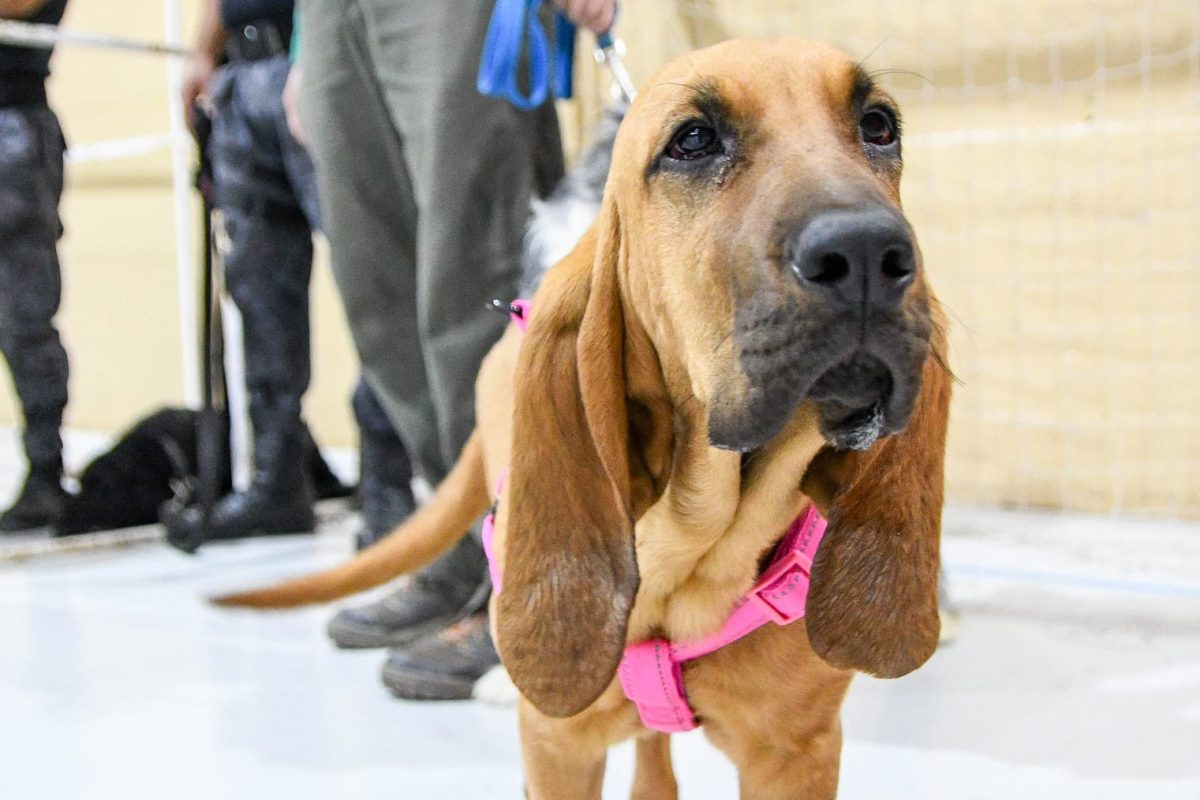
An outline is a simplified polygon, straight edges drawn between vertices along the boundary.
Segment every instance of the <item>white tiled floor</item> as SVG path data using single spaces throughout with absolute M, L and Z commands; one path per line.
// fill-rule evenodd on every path
M 221 612 L 203 604 L 204 595 L 335 562 L 348 552 L 347 521 L 334 518 L 324 535 L 212 547 L 191 559 L 157 546 L 0 565 L 0 798 L 331 798 L 513 798 L 522 797 L 513 711 L 474 704 L 407 704 L 391 700 L 376 681 L 382 653 L 334 651 L 323 638 L 328 609 L 273 615 Z M 1200 797 L 1200 527 L 952 509 L 947 518 L 946 562 L 964 618 L 960 638 L 915 675 L 894 683 L 858 679 L 847 703 L 841 797 L 858 800 L 1196 800 Z M 699 733 L 678 737 L 674 750 L 684 798 L 735 798 L 736 776 Z M 627 798 L 631 753 L 626 747 L 613 753 L 605 798 Z M 0 499 L 16 481 L 10 442 L 0 443 Z

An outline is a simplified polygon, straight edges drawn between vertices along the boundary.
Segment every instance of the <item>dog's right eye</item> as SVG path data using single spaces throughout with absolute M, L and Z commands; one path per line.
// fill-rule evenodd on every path
M 875 108 L 865 112 L 860 121 L 861 136 L 864 142 L 881 148 L 888 147 L 895 143 L 899 135 L 897 121 L 891 114 L 880 108 Z
M 697 124 L 689 124 L 680 130 L 671 141 L 666 150 L 666 154 L 668 158 L 679 161 L 690 161 L 721 153 L 722 147 L 718 132 L 710 126 Z

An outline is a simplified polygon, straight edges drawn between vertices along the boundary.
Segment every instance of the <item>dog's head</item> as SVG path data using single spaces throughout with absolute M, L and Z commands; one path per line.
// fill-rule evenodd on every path
M 548 714 L 572 714 L 587 706 L 608 684 L 624 647 L 627 617 L 638 583 L 632 524 L 664 481 L 638 478 L 663 473 L 673 421 L 636 387 L 647 373 L 658 375 L 669 408 L 703 407 L 713 446 L 750 453 L 775 439 L 806 402 L 828 446 L 797 481 L 830 518 L 830 528 L 816 560 L 806 623 L 814 650 L 833 665 L 898 676 L 920 665 L 936 645 L 937 540 L 948 382 L 938 363 L 942 342 L 916 241 L 899 204 L 900 130 L 897 104 L 845 55 L 819 44 L 789 40 L 766 43 L 730 42 L 675 61 L 646 86 L 620 129 L 600 219 L 576 250 L 550 273 L 537 301 L 518 369 L 505 593 L 499 598 L 499 647 L 521 691 Z
M 710 439 L 718 447 L 752 452 L 775 436 L 804 399 L 816 402 L 826 438 L 840 448 L 866 449 L 880 437 L 904 429 L 914 404 L 931 331 L 928 296 L 914 235 L 899 206 L 901 148 L 898 106 L 864 71 L 838 52 L 814 44 L 784 41 L 767 44 L 728 43 L 672 64 L 651 85 L 631 112 L 614 160 L 613 199 L 629 252 L 629 277 L 654 304 L 646 324 L 670 324 L 670 334 L 655 341 L 661 353 L 675 347 L 674 359 L 685 361 L 697 396 L 709 408 Z

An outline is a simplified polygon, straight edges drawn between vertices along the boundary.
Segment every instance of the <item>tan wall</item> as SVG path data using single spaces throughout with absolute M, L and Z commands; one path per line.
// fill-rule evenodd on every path
M 953 364 L 960 378 L 951 439 L 949 482 L 952 497 L 962 501 L 1200 517 L 1200 136 L 1200 5 L 1192 0 L 1051 0 L 813 3 L 808 0 L 632 0 L 624 4 L 621 30 L 639 83 L 674 54 L 733 35 L 798 34 L 839 44 L 872 69 L 901 71 L 881 76 L 906 107 L 906 203 L 920 236 L 931 275 L 955 322 Z M 74 358 L 72 424 L 110 430 L 143 409 L 180 398 L 169 173 L 165 155 L 136 161 L 76 167 L 64 207 L 69 232 L 63 251 L 68 290 L 62 325 Z M 166 130 L 164 71 L 158 58 L 63 50 L 57 58 L 54 94 L 73 140 L 82 141 Z M 316 428 L 327 441 L 344 444 L 353 440 L 345 399 L 355 366 L 324 267 L 314 284 L 317 377 L 307 403 Z M 68 23 L 77 27 L 157 39 L 162 23 L 154 0 L 113 0 L 102 4 L 76 2 Z M 562 108 L 569 146 L 576 149 L 606 94 L 607 83 L 582 52 L 580 99 Z M 0 398 L 0 422 L 13 418 L 8 396 Z

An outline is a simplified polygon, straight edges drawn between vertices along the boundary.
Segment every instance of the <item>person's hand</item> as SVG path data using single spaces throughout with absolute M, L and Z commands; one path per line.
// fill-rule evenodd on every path
M 0 0 L 0 19 L 22 20 L 28 18 L 38 11 L 46 4 L 47 0 Z
M 556 5 L 563 10 L 571 21 L 597 35 L 607 32 L 612 26 L 616 11 L 616 0 L 554 0 Z
M 302 67 L 297 63 L 291 67 L 283 92 L 282 99 L 288 129 L 297 142 L 306 147 L 308 143 L 300 111 L 300 90 L 303 78 Z
M 196 136 L 195 121 L 195 114 L 196 108 L 202 97 L 206 95 L 209 84 L 216 70 L 215 60 L 210 56 L 197 52 L 190 57 L 185 68 L 181 94 L 184 108 L 184 114 L 186 123 L 193 136 Z

